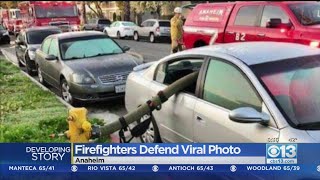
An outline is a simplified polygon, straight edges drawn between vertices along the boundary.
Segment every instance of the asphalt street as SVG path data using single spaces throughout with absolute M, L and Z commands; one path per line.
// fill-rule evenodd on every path
M 89 118 L 96 118 L 103 119 L 107 123 L 116 120 L 121 116 L 127 113 L 127 112 L 124 106 L 124 99 L 119 100 L 106 102 L 101 102 L 83 103 L 79 105 L 88 108 L 89 115 L 88 113 Z M 133 40 L 119 40 L 115 40 L 122 46 L 126 45 L 132 48 L 129 50 L 135 52 L 143 56 L 145 62 L 156 61 L 164 57 L 170 53 L 170 43 L 151 43 L 143 41 L 137 42 Z M 12 62 L 17 63 L 15 53 L 13 37 L 10 45 L 0 45 L 0 48 L 4 55 L 9 58 Z M 59 91 L 52 87 L 47 87 L 52 91 L 59 96 Z M 24 70 L 25 72 L 25 68 L 21 68 Z M 37 80 L 37 77 L 33 77 Z

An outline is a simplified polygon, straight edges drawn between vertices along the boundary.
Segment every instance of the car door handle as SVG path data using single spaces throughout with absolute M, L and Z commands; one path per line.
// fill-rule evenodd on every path
M 263 37 L 266 35 L 264 34 L 261 33 L 257 34 L 258 36 Z
M 229 34 L 234 34 L 236 32 L 228 31 L 226 32 Z

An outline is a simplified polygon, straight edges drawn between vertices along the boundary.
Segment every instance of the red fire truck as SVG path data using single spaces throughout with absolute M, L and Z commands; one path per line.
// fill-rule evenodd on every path
M 19 32 L 22 26 L 22 22 L 21 18 L 20 11 L 19 9 L 1 9 L 0 12 L 0 21 L 3 25 L 9 32 L 11 34 L 13 34 Z
M 64 31 L 78 31 L 80 23 L 79 12 L 75 2 L 71 1 L 25 1 L 19 3 L 18 6 L 21 12 L 23 26 L 26 28 L 36 26 L 58 26 Z
M 302 2 L 294 1 L 248 1 L 238 2 L 220 3 L 214 3 L 198 4 L 188 16 L 184 25 L 184 43 L 187 49 L 217 43 L 226 43 L 246 41 L 272 41 L 298 43 L 320 48 L 320 2 L 300 1 Z

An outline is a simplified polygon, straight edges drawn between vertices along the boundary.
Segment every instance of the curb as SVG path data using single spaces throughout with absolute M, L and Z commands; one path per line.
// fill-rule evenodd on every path
M 3 50 L 2 48 L 1 51 L 1 52 L 4 56 L 7 61 L 11 63 L 15 66 L 19 68 L 20 72 L 30 79 L 32 81 L 42 89 L 46 91 L 48 91 L 54 95 L 57 99 L 69 109 L 74 108 L 73 106 L 65 102 L 62 98 L 58 96 L 50 90 L 45 86 L 41 84 L 41 83 L 37 81 L 31 76 L 22 70 L 20 69 L 19 65 L 14 62 L 11 60 L 10 59 Z

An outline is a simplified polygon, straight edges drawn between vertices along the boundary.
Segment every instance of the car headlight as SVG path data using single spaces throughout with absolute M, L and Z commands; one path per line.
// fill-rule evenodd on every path
M 30 60 L 35 60 L 36 53 L 34 52 L 36 51 L 33 51 L 29 50 L 28 53 L 28 57 L 29 55 Z
M 320 47 L 320 42 L 316 41 L 311 41 L 310 44 L 310 46 L 316 48 L 316 47 Z
M 3 36 L 8 35 L 9 35 L 9 32 L 7 31 L 3 33 Z
M 94 84 L 95 82 L 96 81 L 92 78 L 86 75 L 78 74 L 73 74 L 72 77 L 73 82 L 79 84 Z

